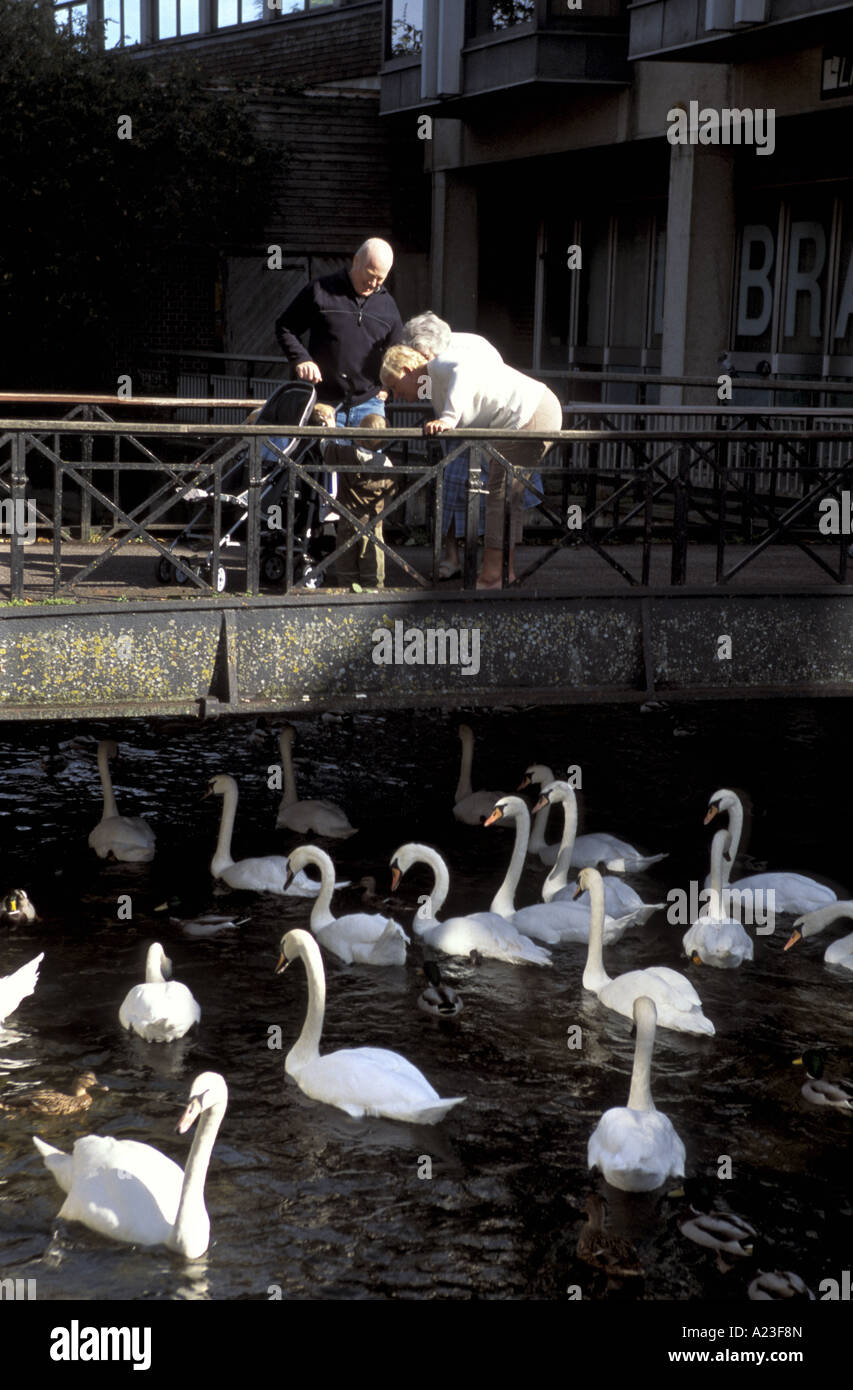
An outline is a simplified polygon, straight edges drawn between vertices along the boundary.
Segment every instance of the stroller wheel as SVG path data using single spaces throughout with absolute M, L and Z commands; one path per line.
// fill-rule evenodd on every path
M 267 582 L 278 583 L 284 578 L 286 567 L 284 557 L 275 551 L 266 555 L 262 562 L 262 576 Z
M 161 557 L 157 564 L 156 571 L 157 578 L 160 583 L 166 585 L 172 584 L 175 580 L 175 568 L 172 562 L 164 557 Z
M 173 566 L 173 582 L 180 585 L 184 585 L 190 582 L 187 574 L 176 566 Z
M 227 586 L 227 573 L 225 567 L 220 564 L 215 575 L 210 564 L 206 564 L 202 572 L 202 577 L 213 587 L 215 592 L 220 593 L 224 592 Z

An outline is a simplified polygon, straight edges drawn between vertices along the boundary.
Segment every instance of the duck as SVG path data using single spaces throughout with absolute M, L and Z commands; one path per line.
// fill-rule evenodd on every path
M 25 1111 L 46 1115 L 66 1115 L 78 1113 L 89 1109 L 93 1102 L 93 1098 L 89 1093 L 94 1086 L 106 1091 L 108 1087 L 99 1082 L 94 1072 L 88 1071 L 78 1076 L 75 1080 L 72 1094 L 66 1094 L 52 1089 L 44 1088 L 0 1102 L 0 1110 L 19 1113 Z
M 80 1222 L 93 1231 L 114 1240 L 145 1246 L 163 1245 L 190 1260 L 199 1259 L 209 1247 L 210 1223 L 204 1200 L 205 1179 L 215 1140 L 227 1107 L 228 1091 L 224 1078 L 217 1072 L 202 1072 L 192 1083 L 189 1100 L 176 1128 L 183 1134 L 199 1119 L 185 1170 L 152 1146 L 140 1142 L 93 1135 L 76 1140 L 71 1154 L 64 1153 L 36 1136 L 32 1139 L 46 1166 L 66 1196 L 58 1214 L 61 1219 Z
M 514 900 L 526 855 L 530 831 L 530 815 L 526 802 L 518 796 L 508 796 L 499 799 L 493 811 L 484 823 L 486 827 L 505 821 L 515 821 L 516 835 L 511 860 L 504 879 L 492 901 L 490 911 L 506 918 L 517 930 L 549 945 L 572 941 L 587 941 L 589 934 L 589 912 L 582 904 L 564 901 L 538 903 L 516 910 Z M 634 919 L 628 915 L 618 921 L 605 917 L 605 933 L 608 940 L 617 940 Z
M 597 866 L 603 863 L 608 870 L 614 873 L 639 872 L 662 860 L 667 854 L 645 855 L 627 842 L 605 833 L 594 835 L 576 836 L 569 863 L 574 867 Z M 551 866 L 556 862 L 560 848 L 558 844 L 548 845 L 544 840 L 549 807 L 545 806 L 538 813 L 530 840 L 529 852 L 536 853 L 543 863 Z M 555 781 L 552 770 L 544 765 L 534 764 L 527 768 L 518 789 L 523 790 L 531 784 L 541 786 Z
M 463 1007 L 463 1002 L 457 992 L 442 981 L 440 969 L 436 962 L 426 961 L 423 967 L 423 973 L 428 982 L 427 986 L 418 997 L 417 1004 L 419 1009 L 431 1016 L 442 1021 L 458 1017 Z
M 614 1107 L 605 1112 L 588 1142 L 588 1168 L 598 1168 L 610 1185 L 623 1191 L 642 1192 L 656 1190 L 670 1179 L 684 1176 L 686 1149 L 668 1117 L 657 1110 L 652 1099 L 650 1085 L 651 1063 L 657 1020 L 655 1001 L 645 995 L 634 999 L 633 1014 L 636 1037 L 634 1061 L 627 1107 Z
M 154 859 L 156 841 L 155 832 L 143 818 L 119 816 L 109 770 L 109 761 L 118 756 L 118 746 L 113 740 L 102 740 L 98 743 L 97 756 L 104 801 L 101 819 L 88 836 L 88 844 L 101 859 L 112 858 L 121 862 L 147 863 Z
M 291 874 L 287 856 L 273 855 L 234 861 L 231 855 L 231 846 L 238 799 L 238 787 L 234 778 L 226 774 L 220 774 L 210 780 L 205 796 L 218 795 L 224 799 L 216 850 L 210 866 L 212 875 L 236 890 L 264 892 L 280 896 L 316 897 L 321 892 L 321 884 L 303 872 Z M 337 883 L 335 887 L 346 887 L 347 883 Z
M 577 831 L 577 803 L 574 790 L 570 783 L 556 780 L 542 786 L 540 796 L 533 808 L 533 816 L 537 815 L 550 805 L 563 804 L 564 827 L 555 862 L 543 883 L 542 898 L 544 902 L 572 902 L 575 898 L 577 882 L 568 883 L 568 873 Z M 605 891 L 605 911 L 615 919 L 630 916 L 630 924 L 643 925 L 653 913 L 664 908 L 666 903 L 646 904 L 635 890 L 621 878 L 610 875 L 602 875 Z M 588 898 L 585 905 L 582 896 L 579 905 L 588 907 Z
M 466 825 L 480 826 L 493 809 L 496 801 L 503 793 L 497 792 L 481 791 L 473 792 L 472 787 L 472 769 L 474 738 L 473 730 L 466 723 L 458 726 L 458 735 L 462 745 L 462 752 L 459 777 L 454 798 L 453 816 Z
M 226 914 L 203 914 L 197 918 L 185 919 L 169 916 L 169 924 L 180 929 L 187 935 L 197 937 L 212 936 L 224 931 L 236 929 L 245 925 L 250 921 L 249 917 L 240 918 Z
M 284 792 L 280 803 L 276 821 L 276 828 L 286 828 L 301 834 L 309 833 L 335 839 L 346 839 L 357 833 L 357 829 L 351 825 L 344 810 L 331 801 L 317 799 L 309 800 L 298 800 L 292 754 L 292 748 L 296 732 L 292 725 L 286 724 L 278 737 L 284 778 Z
M 800 941 L 818 934 L 837 919 L 853 917 L 853 900 L 837 901 L 799 917 L 794 923 L 794 930 L 783 950 L 787 951 Z M 826 948 L 823 959 L 826 964 L 839 966 L 845 969 L 853 971 L 853 932 L 830 943 Z
M 833 1108 L 849 1112 L 853 1111 L 853 1083 L 845 1079 L 833 1081 L 823 1079 L 827 1053 L 821 1049 L 809 1048 L 792 1065 L 804 1065 L 808 1078 L 800 1090 L 804 1099 L 813 1105 Z
M 753 961 L 754 949 L 752 940 L 740 922 L 724 915 L 726 903 L 722 888 L 722 866 L 725 849 L 730 839 L 729 830 L 722 829 L 714 835 L 711 848 L 711 866 L 709 899 L 703 907 L 697 920 L 683 936 L 683 946 L 688 959 L 720 969 L 736 969 L 745 961 Z
M 742 832 L 744 815 L 742 801 L 736 792 L 722 787 L 711 795 L 705 817 L 706 825 L 723 812 L 727 813 L 731 845 L 722 865 L 722 886 L 738 892 L 741 896 L 773 893 L 772 906 L 776 913 L 808 913 L 837 900 L 837 895 L 832 889 L 812 879 L 797 873 L 777 872 L 753 874 L 729 884 L 732 868 L 737 858 Z
M 450 955 L 481 959 L 491 958 L 515 965 L 530 963 L 548 967 L 552 963 L 549 951 L 534 944 L 530 937 L 519 931 L 506 918 L 492 911 L 452 917 L 440 922 L 438 915 L 449 893 L 450 881 L 447 865 L 438 851 L 427 845 L 410 842 L 399 847 L 391 857 L 392 889 L 396 889 L 402 876 L 416 863 L 424 863 L 433 870 L 433 889 L 413 917 L 412 930 L 430 948 Z
M 302 959 L 308 983 L 308 1007 L 301 1034 L 285 1058 L 285 1070 L 309 1098 L 337 1107 L 354 1118 L 377 1116 L 410 1123 L 432 1125 L 443 1119 L 449 1111 L 466 1099 L 463 1095 L 443 1100 L 420 1071 L 400 1054 L 383 1048 L 364 1047 L 340 1050 L 320 1056 L 319 1048 L 324 1020 L 326 985 L 321 953 L 313 935 L 301 929 L 292 929 L 280 939 L 281 952 L 275 973 L 282 974 L 295 959 Z
M 5 920 L 14 925 L 18 925 L 35 922 L 37 915 L 35 907 L 23 889 L 14 889 L 0 901 L 0 920 Z
M 313 864 L 321 870 L 321 891 L 312 906 L 310 921 L 311 931 L 324 948 L 348 964 L 352 963 L 379 966 L 405 964 L 407 947 L 409 939 L 402 927 L 385 914 L 352 913 L 336 918 L 331 913 L 331 902 L 334 889 L 334 865 L 325 850 L 309 845 L 299 847 L 290 854 L 291 871 L 297 873 L 307 864 Z
M 590 1194 L 585 1201 L 587 1224 L 581 1229 L 576 1248 L 577 1258 L 604 1272 L 611 1278 L 622 1279 L 642 1276 L 643 1271 L 635 1248 L 625 1239 L 611 1234 L 605 1230 L 606 1202 L 597 1194 Z
M 362 889 L 360 900 L 363 906 L 377 910 L 388 908 L 399 911 L 409 909 L 412 905 L 401 897 L 391 894 L 383 896 L 377 892 L 377 882 L 375 876 L 367 875 L 361 878 L 354 887 Z
M 748 1287 L 749 1300 L 758 1301 L 789 1299 L 798 1299 L 804 1301 L 815 1301 L 815 1295 L 794 1271 L 778 1271 L 760 1272 Z
M 22 1000 L 33 993 L 37 984 L 40 964 L 44 958 L 43 952 L 9 975 L 0 978 L 0 1025 L 18 1008 Z
M 134 986 L 127 994 L 119 1010 L 119 1020 L 122 1027 L 149 1042 L 171 1042 L 183 1037 L 193 1026 L 199 1023 L 201 1015 L 200 1007 L 188 988 L 181 983 L 172 980 L 172 965 L 159 942 L 155 942 L 147 949 L 145 983 Z
M 703 1013 L 701 999 L 686 977 L 668 967 L 651 967 L 630 971 L 612 980 L 604 971 L 603 961 L 604 893 L 600 874 L 596 869 L 588 867 L 581 870 L 578 880 L 579 890 L 590 892 L 590 927 L 587 960 L 583 976 L 583 986 L 596 994 L 603 1005 L 631 1019 L 635 999 L 645 994 L 653 1000 L 657 1011 L 657 1023 L 664 1028 L 700 1035 L 714 1035 L 714 1025 Z
M 690 1201 L 688 1217 L 680 1222 L 679 1229 L 684 1236 L 693 1242 L 716 1252 L 717 1266 L 721 1273 L 727 1273 L 739 1260 L 751 1258 L 754 1250 L 753 1242 L 758 1238 L 755 1228 L 742 1217 L 734 1213 L 717 1211 L 702 1211 Z M 683 1187 L 667 1195 L 677 1198 L 685 1195 Z M 699 1185 L 694 1179 L 684 1187 Z

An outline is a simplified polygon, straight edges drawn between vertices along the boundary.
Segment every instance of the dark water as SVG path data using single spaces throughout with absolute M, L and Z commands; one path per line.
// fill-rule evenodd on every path
M 25 886 L 43 919 L 28 927 L 0 928 L 0 975 L 45 951 L 39 986 L 0 1033 L 0 1089 L 23 1081 L 65 1088 L 77 1071 L 93 1068 L 110 1089 L 80 1118 L 0 1117 L 0 1277 L 36 1278 L 39 1299 L 265 1299 L 276 1285 L 284 1298 L 564 1298 L 569 1284 L 595 1299 L 604 1286 L 574 1254 L 587 1191 L 586 1141 L 605 1108 L 626 1103 L 633 1049 L 629 1022 L 603 1008 L 580 986 L 585 946 L 557 947 L 552 970 L 442 959 L 442 969 L 466 1001 L 458 1028 L 442 1032 L 416 1008 L 422 952 L 415 946 L 405 969 L 352 968 L 327 957 L 328 1002 L 322 1050 L 365 1044 L 392 1047 L 419 1066 L 441 1093 L 469 1099 L 436 1128 L 352 1119 L 305 1097 L 282 1071 L 285 1052 L 301 1027 L 307 995 L 301 966 L 274 976 L 281 933 L 309 922 L 306 900 L 215 896 L 208 870 L 221 803 L 200 798 L 210 774 L 227 770 L 240 782 L 234 857 L 287 851 L 295 840 L 273 828 L 279 794 L 266 786 L 278 746 L 250 742 L 251 723 L 57 726 L 55 739 L 108 734 L 123 746 L 114 779 L 120 812 L 149 817 L 158 833 L 158 856 L 150 866 L 107 865 L 86 848 L 87 834 L 101 813 L 95 752 L 68 750 L 46 765 L 48 726 L 6 727 L 0 742 L 0 891 Z M 850 1266 L 852 1117 L 805 1106 L 791 1061 L 810 1043 L 830 1049 L 829 1071 L 850 1075 L 852 976 L 821 961 L 830 933 L 783 955 L 789 918 L 756 943 L 756 961 L 733 973 L 704 968 L 692 976 L 718 1035 L 706 1040 L 659 1030 L 653 1066 L 653 1095 L 686 1144 L 689 1174 L 709 1177 L 719 1206 L 741 1213 L 760 1231 L 754 1258 L 723 1276 L 709 1253 L 680 1236 L 678 1201 L 608 1191 L 610 1227 L 635 1242 L 647 1273 L 640 1294 L 649 1299 L 742 1299 L 756 1269 L 795 1269 L 813 1289 Z M 747 789 L 753 801 L 751 836 L 739 873 L 765 868 L 809 871 L 851 895 L 847 763 L 849 703 L 708 704 L 651 712 L 618 708 L 478 712 L 474 785 L 513 790 L 528 762 L 582 766 L 584 828 L 608 830 L 670 857 L 633 883 L 652 902 L 706 874 L 710 832 L 701 825 L 709 793 L 721 785 Z M 409 713 L 300 721 L 295 760 L 301 793 L 340 801 L 362 832 L 331 852 L 346 878 L 372 872 L 386 885 L 389 854 L 408 838 L 438 845 L 452 865 L 451 910 L 487 908 L 510 852 L 510 834 L 459 826 L 449 812 L 459 764 L 454 717 Z M 206 1184 L 213 1241 L 205 1259 L 189 1266 L 165 1251 L 128 1248 L 54 1220 L 63 1197 L 31 1144 L 34 1129 L 63 1150 L 88 1131 L 151 1142 L 183 1165 L 189 1141 L 173 1131 L 193 1076 L 208 1068 L 225 1074 L 231 1097 Z M 175 1045 L 153 1046 L 123 1034 L 116 1016 L 125 992 L 142 978 L 146 946 L 158 938 L 202 1006 L 201 1029 Z M 605 953 L 609 974 L 657 963 L 681 968 L 681 928 L 658 915 Z M 179 897 L 178 916 L 248 904 L 252 921 L 240 931 L 208 940 L 185 937 L 156 907 Z M 536 862 L 526 870 L 517 904 L 535 901 L 544 871 Z M 413 904 L 431 885 L 425 868 L 403 880 Z M 584 1029 L 580 1053 L 565 1045 L 572 1024 Z M 731 1158 L 731 1181 L 714 1179 L 722 1154 Z M 285 1050 L 268 1047 L 270 1025 L 281 1026 Z M 117 901 L 129 893 L 133 919 L 118 920 Z

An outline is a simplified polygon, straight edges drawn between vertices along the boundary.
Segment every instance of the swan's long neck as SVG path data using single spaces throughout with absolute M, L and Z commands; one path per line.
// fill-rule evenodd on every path
M 292 743 L 292 734 L 285 732 L 279 736 L 279 745 L 282 764 L 284 781 L 283 802 L 285 806 L 295 803 L 298 799 L 296 786 L 291 747 Z
M 103 819 L 110 819 L 118 817 L 117 806 L 113 790 L 109 768 L 109 761 L 106 744 L 101 742 L 98 747 L 98 764 L 103 795 Z
M 715 920 L 723 916 L 721 898 L 723 883 L 724 850 L 729 836 L 729 831 L 725 829 L 720 829 L 713 838 L 711 847 L 710 870 L 710 890 L 707 915 Z
M 149 948 L 146 959 L 146 983 L 150 984 L 155 983 L 166 983 L 161 969 L 162 949 L 157 943 Z
M 529 839 L 528 848 L 529 852 L 537 853 L 546 846 L 546 832 L 547 824 L 550 813 L 550 803 L 533 816 L 531 835 Z M 537 784 L 540 787 L 547 784 L 554 779 L 549 769 L 542 767 L 541 774 L 548 773 L 548 776 L 543 776 Z
M 204 1110 L 199 1118 L 188 1160 L 186 1165 L 176 1221 L 168 1244 L 179 1253 L 192 1259 L 206 1249 L 209 1233 L 209 1220 L 204 1201 L 204 1189 L 207 1172 L 215 1141 L 226 1107 L 224 1100 Z
M 515 823 L 515 838 L 512 855 L 503 881 L 490 906 L 490 911 L 506 918 L 511 918 L 515 911 L 515 895 L 525 862 L 530 834 L 530 816 L 526 803 L 520 802 L 512 813 Z
M 636 1022 L 636 1041 L 630 1090 L 627 1105 L 629 1109 L 643 1111 L 654 1111 L 655 1108 L 650 1089 L 651 1063 L 656 1027 L 654 1018 L 644 1012 Z
M 569 785 L 558 799 L 562 799 L 564 818 L 563 832 L 557 858 L 543 885 L 542 895 L 543 901 L 548 902 L 556 893 L 567 885 L 571 859 L 576 837 L 578 820 L 576 797 L 572 788 Z
M 744 816 L 742 803 L 739 798 L 733 796 L 731 805 L 728 809 L 728 830 L 730 837 L 729 851 L 722 861 L 721 887 L 726 887 L 730 881 L 738 854 L 742 833 Z
M 809 920 L 804 921 L 799 930 L 804 939 L 817 935 L 836 920 L 853 918 L 853 901 L 835 901 L 806 915 Z
M 329 925 L 336 920 L 330 910 L 335 883 L 335 873 L 333 864 L 327 852 L 313 846 L 305 847 L 303 854 L 305 861 L 313 863 L 319 868 L 321 876 L 321 889 L 313 903 L 310 920 L 312 930 Z
M 460 735 L 462 750 L 459 778 L 457 785 L 454 799 L 455 803 L 473 794 L 472 783 L 473 737 L 469 734 Z
M 231 853 L 231 847 L 238 796 L 236 785 L 229 784 L 223 794 L 222 812 L 216 848 L 211 865 L 212 872 L 217 875 L 226 869 L 232 866 L 234 862 Z
M 596 875 L 590 882 L 590 924 L 587 960 L 583 976 L 583 987 L 597 993 L 611 981 L 603 966 L 603 942 L 605 911 L 605 899 L 603 883 L 600 875 Z
M 319 1057 L 319 1046 L 323 1027 L 325 1004 L 325 980 L 318 946 L 316 950 L 316 959 L 313 952 L 309 953 L 304 947 L 300 947 L 300 954 L 306 969 L 308 988 L 308 1008 L 302 1030 L 297 1041 L 287 1054 L 285 1068 L 288 1074 L 295 1075 L 307 1065 Z
M 448 867 L 442 856 L 429 846 L 423 846 L 419 848 L 417 860 L 412 862 L 423 862 L 433 869 L 433 885 L 430 897 L 430 912 L 425 915 L 429 918 L 436 919 L 449 894 L 450 880 Z M 415 922 L 419 915 L 416 913 Z

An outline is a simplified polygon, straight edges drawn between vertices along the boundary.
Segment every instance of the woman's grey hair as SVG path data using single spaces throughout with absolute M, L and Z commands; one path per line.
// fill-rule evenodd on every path
M 409 320 L 404 326 L 404 341 L 426 356 L 430 360 L 445 350 L 449 345 L 451 334 L 451 326 L 431 311 L 425 311 Z

